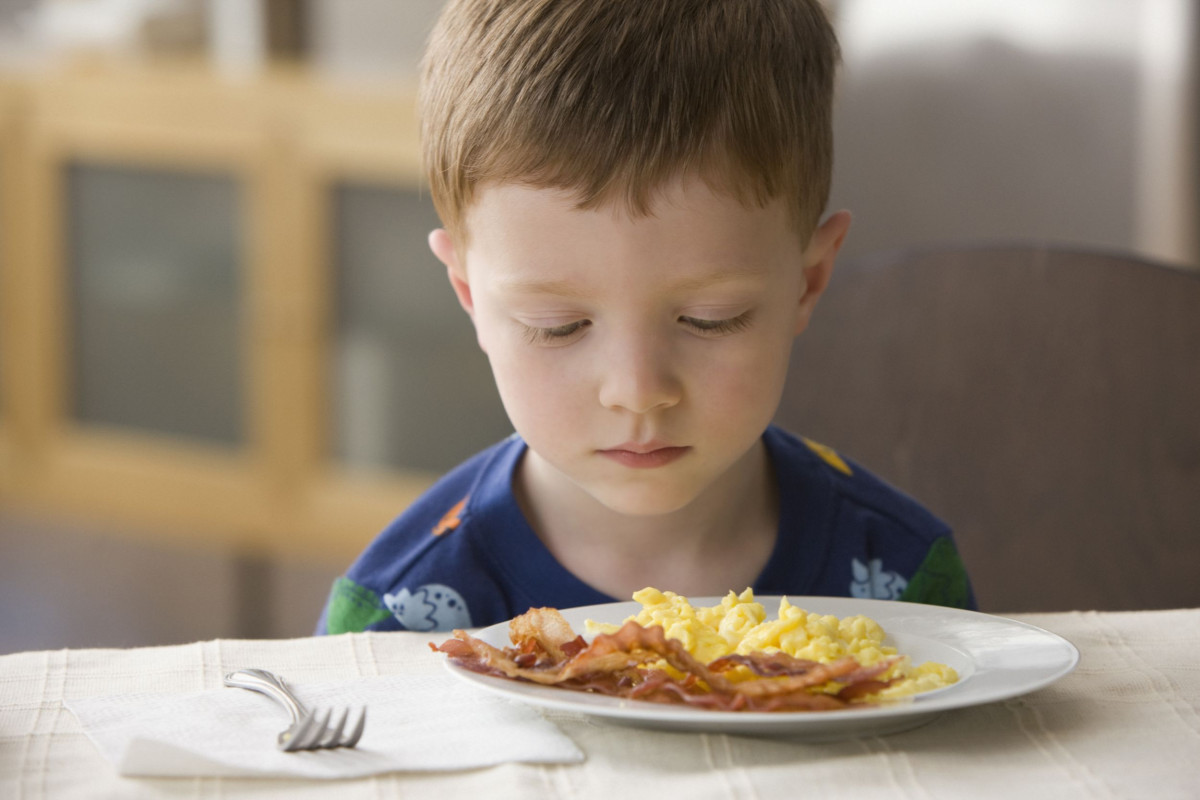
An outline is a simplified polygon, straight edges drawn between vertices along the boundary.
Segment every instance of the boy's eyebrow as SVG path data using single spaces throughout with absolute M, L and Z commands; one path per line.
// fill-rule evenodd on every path
M 586 294 L 567 281 L 559 280 L 546 280 L 514 278 L 499 281 L 498 285 L 501 290 L 507 293 L 524 294 L 551 294 L 566 297 L 580 297 Z
M 672 284 L 671 288 L 676 291 L 695 291 L 722 284 L 753 280 L 760 280 L 768 276 L 770 271 L 764 268 L 743 266 L 735 269 L 724 269 L 710 273 L 686 278 Z M 499 288 L 505 292 L 521 294 L 550 294 L 565 297 L 581 297 L 587 294 L 569 281 L 553 279 L 545 280 L 516 277 L 499 281 Z
M 673 284 L 673 288 L 680 291 L 690 291 L 708 288 L 720 284 L 747 281 L 757 281 L 767 278 L 771 270 L 756 266 L 742 265 L 734 268 L 722 268 L 707 274 L 703 274 L 681 280 Z

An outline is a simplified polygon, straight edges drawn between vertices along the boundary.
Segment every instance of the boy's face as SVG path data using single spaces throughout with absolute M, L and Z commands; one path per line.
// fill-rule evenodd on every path
M 682 508 L 733 470 L 750 468 L 752 452 L 776 410 L 784 383 L 792 340 L 807 324 L 850 220 L 845 213 L 832 216 L 804 248 L 782 203 L 751 209 L 694 179 L 668 186 L 647 216 L 636 218 L 611 207 L 579 211 L 569 193 L 518 185 L 483 187 L 466 216 L 470 244 L 460 253 L 444 230 L 431 233 L 430 246 L 448 268 L 453 287 L 475 325 L 479 344 L 488 355 L 507 414 L 529 447 L 523 474 L 537 477 L 530 493 L 561 491 L 564 496 L 590 497 L 620 514 L 662 514 Z

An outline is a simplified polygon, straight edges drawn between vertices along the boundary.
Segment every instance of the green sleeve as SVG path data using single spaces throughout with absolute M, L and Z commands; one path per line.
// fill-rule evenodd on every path
M 340 577 L 334 582 L 326 610 L 325 620 L 327 633 L 334 634 L 363 631 L 373 624 L 389 618 L 391 615 L 375 592 L 344 577 Z
M 975 604 L 970 582 L 964 565 L 952 541 L 948 538 L 940 538 L 934 542 L 922 563 L 909 581 L 899 600 L 960 608 L 973 608 Z

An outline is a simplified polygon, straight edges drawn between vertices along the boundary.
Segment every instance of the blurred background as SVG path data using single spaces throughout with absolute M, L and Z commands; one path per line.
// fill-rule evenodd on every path
M 509 432 L 485 361 L 424 239 L 437 220 L 421 183 L 413 97 L 416 61 L 441 0 L 0 0 L 0 653 L 43 648 L 163 644 L 217 637 L 299 637 L 311 632 L 331 582 L 371 538 L 440 472 Z M 837 115 L 833 208 L 850 208 L 856 217 L 844 256 L 945 243 L 1035 241 L 1126 253 L 1195 269 L 1200 232 L 1196 49 L 1200 16 L 1190 0 L 830 0 L 845 53 Z

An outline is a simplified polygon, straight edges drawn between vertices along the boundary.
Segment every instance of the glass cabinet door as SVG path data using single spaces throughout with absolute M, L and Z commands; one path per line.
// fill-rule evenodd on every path
M 453 294 L 444 269 L 427 247 L 427 234 L 440 224 L 426 193 L 387 186 L 343 182 L 333 190 L 334 256 L 337 286 L 333 403 L 334 455 L 347 465 L 441 472 L 511 433 L 486 358 L 476 343 L 473 326 Z
M 69 252 L 67 257 L 71 299 L 70 399 L 73 416 L 79 423 L 121 427 L 233 446 L 243 441 L 243 295 L 240 278 L 242 201 L 236 181 L 227 175 L 76 163 L 67 172 Z
M 5 382 L 6 374 L 5 306 L 2 293 L 0 296 L 0 429 L 2 429 L 5 421 L 6 405 L 5 399 L 6 386 Z M 8 286 L 5 274 L 9 266 L 4 262 L 9 251 L 9 244 L 5 239 L 7 232 L 6 220 L 0 217 L 0 293 Z M 5 173 L 0 169 L 0 214 L 7 214 L 5 186 Z M 3 153 L 0 151 L 0 161 L 3 161 Z M 0 141 L 0 148 L 4 145 L 4 141 Z M 0 168 L 4 166 L 0 162 Z

